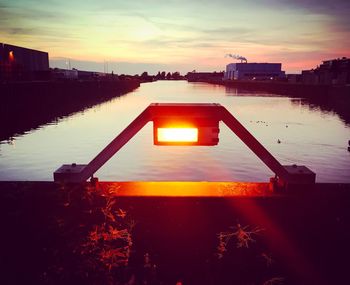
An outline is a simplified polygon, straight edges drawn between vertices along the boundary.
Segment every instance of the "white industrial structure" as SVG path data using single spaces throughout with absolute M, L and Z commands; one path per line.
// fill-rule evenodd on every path
M 226 66 L 226 70 L 225 74 L 224 79 L 229 80 L 271 80 L 277 78 L 282 78 L 285 76 L 285 72 L 281 70 L 281 63 L 250 63 L 242 62 L 240 63 L 231 63 Z

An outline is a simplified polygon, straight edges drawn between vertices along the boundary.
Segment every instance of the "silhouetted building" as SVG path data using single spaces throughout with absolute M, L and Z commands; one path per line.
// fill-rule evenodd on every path
M 319 84 L 319 76 L 317 71 L 313 69 L 309 70 L 303 70 L 301 75 L 302 77 L 302 83 L 307 84 Z
M 345 57 L 336 59 L 323 61 L 323 63 L 315 69 L 302 71 L 302 82 L 306 84 L 314 84 L 339 85 L 350 84 L 350 59 Z
M 115 80 L 118 79 L 118 76 L 113 74 L 108 74 L 100 72 L 90 71 L 84 71 L 76 69 L 75 68 L 69 69 L 68 69 L 55 68 L 51 69 L 51 77 L 52 79 L 63 80 L 99 80 L 101 79 L 106 80 L 111 79 Z
M 52 76 L 52 78 L 55 79 L 70 79 L 68 80 L 78 79 L 78 70 L 72 69 L 73 70 L 67 69 L 63 69 L 55 68 L 51 70 Z
M 302 75 L 300 74 L 287 74 L 286 77 L 287 82 L 292 83 L 301 83 L 302 81 Z
M 189 82 L 202 81 L 218 80 L 222 80 L 223 76 L 224 76 L 224 72 L 188 72 L 186 76 L 186 77 Z
M 89 80 L 93 79 L 97 77 L 97 72 L 87 71 L 85 71 L 77 70 L 78 74 L 78 79 L 81 80 Z
M 231 63 L 226 66 L 226 70 L 224 79 L 229 80 L 270 80 L 278 78 L 282 78 L 285 77 L 285 72 L 281 70 L 282 63 L 247 63 L 241 62 L 243 63 Z
M 48 53 L 44 52 L 16 46 L 7 44 L 0 43 L 0 79 L 12 80 L 13 79 L 29 79 L 36 78 L 39 73 L 49 75 L 49 62 Z

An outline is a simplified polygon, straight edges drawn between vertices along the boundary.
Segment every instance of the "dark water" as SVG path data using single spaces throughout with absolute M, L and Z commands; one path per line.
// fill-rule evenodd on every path
M 248 92 L 200 83 L 188 83 L 184 81 L 161 81 L 144 84 L 137 90 L 127 95 L 102 104 L 31 131 L 23 135 L 14 137 L 12 141 L 2 141 L 0 145 L 0 180 L 52 180 L 52 172 L 64 163 L 87 163 L 137 116 L 151 102 L 214 102 L 224 105 L 282 164 L 303 164 L 316 172 L 317 182 L 350 182 L 350 153 L 347 148 L 350 137 L 350 127 L 336 113 L 302 99 L 282 97 L 277 95 Z M 222 181 L 267 181 L 273 175 L 267 167 L 232 133 L 224 125 L 220 125 L 220 141 L 217 147 L 175 147 L 153 146 L 152 127 L 150 123 L 143 129 L 102 168 L 95 174 L 100 180 L 123 181 L 139 180 Z

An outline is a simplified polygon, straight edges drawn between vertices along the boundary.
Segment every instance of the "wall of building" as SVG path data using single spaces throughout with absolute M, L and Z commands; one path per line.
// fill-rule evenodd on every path
M 49 60 L 48 53 L 44 52 L 16 46 L 7 44 L 0 43 L 0 79 L 25 79 L 33 77 L 34 73 L 41 72 L 49 72 Z
M 49 70 L 49 62 L 48 53 L 46 52 L 20 47 L 12 45 L 4 44 L 4 50 L 5 54 L 9 54 L 12 52 L 13 59 L 9 58 L 9 61 L 21 66 L 23 70 L 30 71 L 44 71 Z
M 281 71 L 281 63 L 231 63 L 226 66 L 225 79 L 232 80 L 266 80 L 283 77 L 285 75 L 283 71 Z
M 336 85 L 343 85 L 350 84 L 350 59 L 344 57 L 340 58 L 331 60 L 323 61 L 321 65 L 314 69 L 310 70 L 306 70 L 302 71 L 302 82 L 306 84 L 313 84 Z

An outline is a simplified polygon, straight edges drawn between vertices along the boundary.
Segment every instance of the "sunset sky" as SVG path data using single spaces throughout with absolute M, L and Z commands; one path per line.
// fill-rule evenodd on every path
M 131 1 L 107 0 L 103 1 L 83 0 L 39 0 L 0 0 L 0 42 L 17 45 L 49 52 L 51 67 L 65 67 L 68 57 L 73 68 L 104 71 L 104 61 L 108 62 L 109 72 L 134 74 L 146 71 L 154 73 L 160 70 L 185 72 L 194 70 L 201 71 L 224 70 L 226 65 L 234 60 L 224 56 L 228 53 L 239 54 L 246 57 L 249 62 L 282 62 L 282 68 L 290 73 L 312 68 L 324 60 L 350 55 L 350 0 L 318 0 L 301 1 L 276 0 L 246 1 L 222 0 L 213 1 L 205 0 L 185 1 L 179 0 L 156 1 Z

